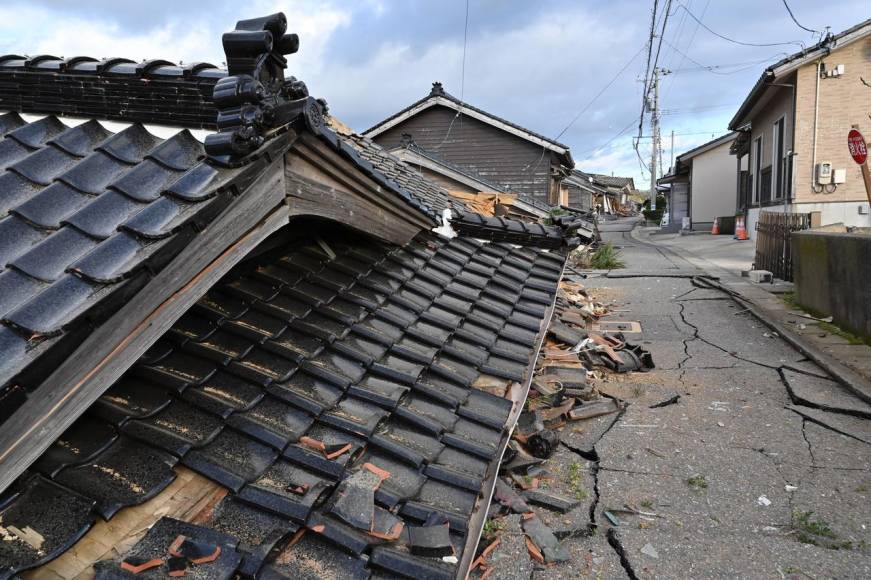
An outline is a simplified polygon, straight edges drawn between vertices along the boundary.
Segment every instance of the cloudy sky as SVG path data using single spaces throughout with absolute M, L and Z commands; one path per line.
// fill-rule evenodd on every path
M 232 29 L 236 20 L 281 11 L 288 15 L 289 29 L 301 35 L 301 52 L 290 57 L 289 72 L 305 81 L 313 95 L 327 98 L 333 113 L 359 132 L 425 95 L 434 80 L 442 81 L 448 91 L 474 105 L 546 135 L 556 137 L 570 146 L 579 169 L 633 176 L 641 189 L 650 181 L 631 145 L 637 130 L 652 0 L 469 0 L 464 83 L 462 73 L 466 0 L 224 1 L 151 0 L 130 2 L 76 0 L 0 0 L 0 53 L 72 55 L 222 62 L 221 32 Z M 659 62 L 671 72 L 660 85 L 666 169 L 669 163 L 672 130 L 676 154 L 720 135 L 766 64 L 816 41 L 813 33 L 800 29 L 790 18 L 782 0 L 673 0 Z M 868 17 L 867 0 L 788 0 L 798 22 L 811 29 L 838 32 Z M 697 24 L 692 14 L 717 34 L 742 42 L 775 46 L 745 46 L 724 40 Z M 641 139 L 642 154 L 649 155 L 650 139 Z M 593 99 L 625 66 L 625 70 L 597 99 Z

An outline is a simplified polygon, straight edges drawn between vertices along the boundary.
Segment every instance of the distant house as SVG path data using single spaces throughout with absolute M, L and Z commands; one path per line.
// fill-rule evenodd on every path
M 734 215 L 735 205 L 735 195 L 738 179 L 735 169 L 735 159 L 731 155 L 731 148 L 739 134 L 735 132 L 731 132 L 679 155 L 675 161 L 675 165 L 669 173 L 658 181 L 659 184 L 671 184 L 671 189 L 668 207 L 669 215 L 669 229 L 676 230 L 682 228 L 683 218 L 690 218 L 690 230 L 710 230 L 715 218 Z
M 595 208 L 597 202 L 597 198 L 608 193 L 606 190 L 594 184 L 590 175 L 575 168 L 571 173 L 562 183 L 561 202 L 571 208 L 582 210 L 591 210 Z
M 387 150 L 398 150 L 413 141 L 420 167 L 426 167 L 427 174 L 440 173 L 443 177 L 438 180 L 447 188 L 462 183 L 473 189 L 495 185 L 503 191 L 528 197 L 538 202 L 554 205 L 559 204 L 560 184 L 569 175 L 574 165 L 568 146 L 463 102 L 445 91 L 441 83 L 435 82 L 427 96 L 367 130 L 363 133 Z M 432 161 L 438 159 L 461 171 L 446 170 L 444 166 Z M 471 176 L 479 183 L 468 183 Z M 407 160 L 414 163 L 408 153 Z
M 504 187 L 491 182 L 476 173 L 473 169 L 453 164 L 434 152 L 428 151 L 417 145 L 410 134 L 403 134 L 399 146 L 393 148 L 390 152 L 416 170 L 429 180 L 444 187 L 451 196 L 464 202 L 476 200 L 482 203 L 490 202 L 511 208 L 507 213 L 517 217 L 524 217 L 532 219 L 544 218 L 550 215 L 551 206 L 528 196 L 515 194 L 509 191 Z
M 840 222 L 855 226 L 871 226 L 868 203 L 859 166 L 850 159 L 847 144 L 847 134 L 853 124 L 861 124 L 867 138 L 871 130 L 867 115 L 871 110 L 871 88 L 865 85 L 871 78 L 871 18 L 839 34 L 829 36 L 819 43 L 784 59 L 765 69 L 729 124 L 729 129 L 742 132 L 733 149 L 739 160 L 735 170 L 738 175 L 737 210 L 747 216 L 747 230 L 753 238 L 760 210 L 799 212 L 820 211 L 822 225 Z

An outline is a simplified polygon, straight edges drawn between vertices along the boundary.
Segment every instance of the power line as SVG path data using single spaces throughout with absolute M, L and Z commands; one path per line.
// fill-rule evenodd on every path
M 464 101 L 465 65 L 466 61 L 466 57 L 468 34 L 469 10 L 469 0 L 466 0 L 465 7 L 464 39 L 461 66 L 461 82 L 460 103 L 457 111 L 452 119 L 444 138 L 437 146 L 433 147 L 433 151 L 438 151 L 448 139 L 451 133 L 454 123 L 462 114 L 462 105 Z
M 466 0 L 465 7 L 464 39 L 462 58 L 461 75 L 461 89 L 460 100 L 463 101 L 464 97 L 465 68 L 466 62 L 467 43 L 468 35 L 469 9 L 469 0 Z
M 619 132 L 615 135 L 605 142 L 601 144 L 583 151 L 578 154 L 580 158 L 580 156 L 585 155 L 589 152 L 597 151 L 602 149 L 608 146 L 614 141 L 625 134 L 626 132 L 634 126 L 635 120 L 633 119 L 630 123 Z
M 698 23 L 697 23 L 684 50 L 688 52 L 692 45 L 700 27 Z M 670 91 L 674 84 L 674 80 L 669 78 L 669 82 L 664 92 L 663 100 L 665 100 L 670 93 Z M 711 0 L 707 0 L 701 14 L 701 18 L 703 19 L 710 5 Z M 682 66 L 685 60 L 683 55 L 677 66 L 678 70 Z M 686 10 L 683 15 L 685 19 L 687 14 Z M 688 1 L 685 5 L 689 5 Z M 677 12 L 677 7 L 674 11 Z
M 651 23 L 647 45 L 648 49 L 647 61 L 645 69 L 644 84 L 642 94 L 642 105 L 639 119 L 638 130 L 638 134 L 641 135 L 643 128 L 643 120 L 647 105 L 648 85 L 650 66 L 653 50 L 653 44 L 655 36 L 656 22 L 657 18 L 658 0 L 654 0 L 653 6 L 653 10 L 651 18 Z
M 746 70 L 751 67 L 772 60 L 773 57 L 769 57 L 755 62 L 739 63 L 735 65 L 705 65 L 697 61 L 666 40 L 665 43 L 676 52 L 681 55 L 687 60 L 698 66 L 700 70 L 704 70 L 713 74 L 722 75 L 729 75 Z M 715 69 L 734 66 L 742 66 L 745 65 L 751 65 L 747 67 L 739 70 L 728 72 L 721 72 Z M 683 69 L 681 70 L 685 71 L 688 69 Z M 679 71 L 671 71 L 675 73 Z
M 629 67 L 641 53 L 647 45 L 643 45 L 631 58 L 598 93 L 588 102 L 558 134 L 553 140 L 558 140 L 593 104 L 605 91 L 613 85 L 616 81 Z
M 799 23 L 794 15 L 792 10 L 787 2 L 787 0 L 783 0 L 783 3 L 790 17 L 795 24 L 800 28 L 811 33 L 818 34 L 822 37 L 822 33 L 819 31 L 807 28 Z
M 737 40 L 723 35 L 713 30 L 706 25 L 682 4 L 677 7 L 681 8 L 703 28 L 712 34 L 722 39 L 735 44 L 744 46 L 763 47 L 793 45 L 797 45 L 804 48 L 804 43 L 797 41 L 792 41 L 773 43 L 754 43 Z
M 658 65 L 659 57 L 662 45 L 665 35 L 666 28 L 669 16 L 669 13 L 672 2 L 672 0 L 668 0 L 665 9 L 659 41 L 657 48 L 656 55 L 654 59 L 653 66 L 654 70 Z

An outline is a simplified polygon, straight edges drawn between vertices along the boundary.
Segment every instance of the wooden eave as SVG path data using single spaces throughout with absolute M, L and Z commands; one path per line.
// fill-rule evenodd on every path
M 325 144 L 315 136 L 306 134 L 298 140 L 294 148 L 286 154 L 286 186 L 287 203 L 291 216 L 301 215 L 314 216 L 339 222 L 352 228 L 395 244 L 405 244 L 423 229 L 431 229 L 436 222 L 417 209 L 395 192 L 386 190 L 383 186 L 361 172 L 359 168 Z

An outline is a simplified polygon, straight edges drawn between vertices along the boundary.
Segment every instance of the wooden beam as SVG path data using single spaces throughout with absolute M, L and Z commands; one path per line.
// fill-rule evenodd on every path
M 287 223 L 289 214 L 285 205 L 284 160 L 282 156 L 266 168 L 260 177 L 139 292 L 114 315 L 83 341 L 79 348 L 36 389 L 27 402 L 6 421 L 0 431 L 0 491 L 6 489 L 49 445 L 141 356 L 149 347 L 221 277 L 264 239 Z
M 414 209 L 408 201 L 399 198 L 397 194 L 387 191 L 377 182 L 363 174 L 357 167 L 315 138 L 306 136 L 300 139 L 292 152 L 288 154 L 288 169 L 315 182 L 328 184 L 358 195 L 374 205 L 394 214 L 397 219 L 413 223 L 421 229 L 432 228 L 436 223 L 433 219 Z
M 412 239 L 422 228 L 412 224 L 352 193 L 313 182 L 310 177 L 304 177 L 287 169 L 286 181 L 289 211 L 292 216 L 315 216 L 339 222 L 368 235 L 372 235 L 395 244 L 403 245 Z

